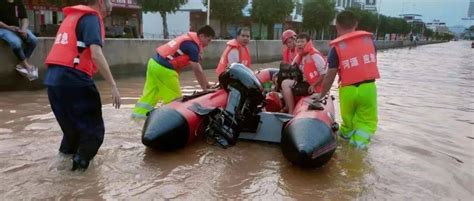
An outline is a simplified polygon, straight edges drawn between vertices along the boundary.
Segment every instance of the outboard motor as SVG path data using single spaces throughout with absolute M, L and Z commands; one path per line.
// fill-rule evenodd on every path
M 235 144 L 242 130 L 249 127 L 253 127 L 254 122 L 255 130 L 258 125 L 258 118 L 256 122 L 254 119 L 258 117 L 257 113 L 262 109 L 258 107 L 261 106 L 265 98 L 262 85 L 251 70 L 242 64 L 233 63 L 228 69 L 219 76 L 220 86 L 228 92 L 229 94 L 227 102 L 227 107 L 224 109 L 218 108 L 209 115 L 209 123 L 205 133 L 208 140 L 212 140 L 225 148 Z

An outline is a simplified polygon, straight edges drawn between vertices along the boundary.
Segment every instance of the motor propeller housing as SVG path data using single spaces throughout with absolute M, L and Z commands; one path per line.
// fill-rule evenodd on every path
M 262 85 L 253 72 L 248 68 L 242 64 L 234 63 L 224 72 L 219 77 L 219 81 L 222 88 L 229 92 L 226 109 L 218 108 L 209 117 L 209 125 L 206 131 L 206 136 L 211 140 L 219 144 L 225 148 L 235 144 L 241 131 L 241 129 L 258 117 L 257 113 L 260 111 L 259 106 L 261 106 L 265 98 Z

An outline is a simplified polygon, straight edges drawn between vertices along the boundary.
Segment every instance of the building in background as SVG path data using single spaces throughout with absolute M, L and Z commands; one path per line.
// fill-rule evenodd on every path
M 282 30 L 276 31 L 275 32 L 276 37 L 277 39 L 281 38 L 281 33 L 285 30 L 290 29 L 294 30 L 298 33 L 302 31 L 303 14 L 303 0 L 295 0 L 295 7 L 290 15 L 291 16 L 288 16 L 286 20 Z
M 400 14 L 401 17 L 408 23 L 418 23 L 423 22 L 421 18 L 423 16 L 419 14 Z
M 105 19 L 104 23 L 105 23 L 107 35 L 109 37 L 114 37 L 137 38 L 141 38 L 143 34 L 142 21 L 142 11 L 136 0 L 111 0 L 113 5 L 113 9 L 111 15 Z
M 252 0 L 249 0 L 249 4 L 242 10 L 246 19 L 242 24 L 246 25 L 251 27 L 252 33 L 252 38 L 258 39 L 261 37 L 264 39 L 268 38 L 271 40 L 279 40 L 283 31 L 289 29 L 295 30 L 298 33 L 302 31 L 303 11 L 303 0 L 293 0 L 294 4 L 293 11 L 286 18 L 283 23 L 275 23 L 272 28 L 273 36 L 269 37 L 268 29 L 268 25 L 262 23 L 262 27 L 258 22 L 253 22 L 251 18 L 251 14 Z M 230 35 L 235 36 L 235 32 Z M 260 35 L 260 28 L 262 29 L 261 32 L 261 36 Z
M 468 26 L 465 30 L 463 34 L 465 39 L 474 40 L 474 25 L 471 23 L 474 22 L 474 0 L 470 0 L 469 6 L 466 18 L 462 18 L 462 20 L 467 20 L 469 21 Z
M 403 18 L 409 25 L 410 23 L 410 34 L 412 34 L 418 37 L 418 38 L 422 38 L 423 34 L 424 34 L 425 24 L 421 18 L 423 16 L 419 14 L 400 14 L 399 16 Z
M 45 0 L 23 0 L 26 7 L 28 16 L 30 22 L 29 25 L 29 29 L 37 35 L 42 36 L 54 36 L 56 33 L 59 25 L 64 18 L 61 8 L 50 4 Z
M 367 10 L 376 13 L 377 11 L 377 1 L 375 0 L 335 0 L 336 8 L 336 9 L 338 13 L 346 9 L 347 8 L 353 7 L 358 8 L 362 10 Z
M 450 32 L 448 27 L 447 26 L 445 22 L 441 22 L 440 20 L 434 20 L 431 22 L 426 23 L 426 27 L 434 32 L 441 33 L 448 33 Z
M 335 8 L 338 13 L 342 11 L 346 8 L 352 7 L 354 5 L 360 8 L 363 8 L 363 4 L 362 6 L 359 1 L 355 0 L 335 0 L 336 7 Z
M 374 13 L 377 13 L 378 12 L 377 7 L 377 2 L 376 0 L 361 0 L 359 1 L 363 2 L 365 1 L 364 8 L 362 9 L 370 11 Z
M 201 0 L 188 0 L 188 2 L 184 5 L 177 11 L 174 13 L 167 13 L 166 18 L 169 36 L 170 38 L 174 38 L 190 31 L 196 31 L 202 26 L 206 24 L 206 14 L 207 10 L 204 6 Z M 149 12 L 143 14 L 143 35 L 145 39 L 163 39 L 163 20 L 161 16 L 157 11 L 153 13 Z M 212 19 L 211 21 L 211 26 L 216 27 Z M 215 31 L 219 34 L 218 30 Z
M 105 19 L 105 24 L 108 37 L 140 37 L 142 34 L 142 14 L 141 9 L 136 2 L 136 0 L 111 0 L 114 6 L 111 16 L 110 16 Z M 27 10 L 28 17 L 30 21 L 29 29 L 39 36 L 48 36 L 52 37 L 56 35 L 57 30 L 64 19 L 62 8 L 51 4 L 46 0 L 23 0 Z
M 207 8 L 203 5 L 202 0 L 190 0 L 176 12 L 167 14 L 167 25 L 170 38 L 173 38 L 189 31 L 196 31 L 202 26 L 206 25 L 207 17 Z M 239 23 L 233 24 L 228 24 L 222 27 L 226 30 L 221 30 L 219 19 L 214 19 L 211 14 L 210 24 L 216 32 L 217 37 L 223 39 L 227 39 L 235 36 L 238 28 L 242 26 L 246 26 L 251 28 L 252 38 L 259 38 L 260 28 L 260 24 L 252 22 L 250 10 L 252 6 L 252 1 L 249 0 L 249 4 L 242 9 L 244 17 Z M 295 4 L 295 7 L 293 11 L 286 19 L 284 23 L 277 23 L 273 25 L 273 35 L 272 39 L 279 39 L 283 31 L 287 29 L 300 29 L 302 21 L 302 10 L 303 0 L 294 0 Z M 151 39 L 163 39 L 163 24 L 162 19 L 159 13 L 143 13 L 143 30 L 144 38 Z M 267 38 L 267 25 L 262 25 L 262 38 Z

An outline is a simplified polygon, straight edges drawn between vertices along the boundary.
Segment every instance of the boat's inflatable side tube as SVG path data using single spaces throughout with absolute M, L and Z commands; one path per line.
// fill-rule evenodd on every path
M 281 146 L 284 156 L 291 162 L 299 166 L 308 167 L 319 167 L 327 163 L 331 159 L 336 147 L 336 140 L 330 127 L 321 120 L 313 118 L 297 118 L 290 121 L 284 129 L 282 135 Z
M 151 111 L 144 125 L 142 136 L 142 143 L 147 146 L 153 148 L 165 150 L 169 150 L 181 148 L 187 144 L 188 140 L 189 126 L 185 118 L 175 108 L 165 106 L 158 109 Z

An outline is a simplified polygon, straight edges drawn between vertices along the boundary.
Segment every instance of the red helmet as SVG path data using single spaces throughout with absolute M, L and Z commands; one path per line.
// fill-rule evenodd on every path
M 292 30 L 289 29 L 289 30 L 284 31 L 282 34 L 282 43 L 285 44 L 285 43 L 289 38 L 296 37 L 297 34 Z

